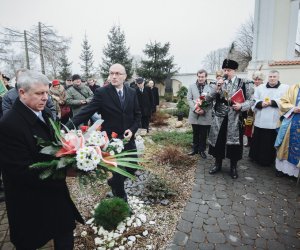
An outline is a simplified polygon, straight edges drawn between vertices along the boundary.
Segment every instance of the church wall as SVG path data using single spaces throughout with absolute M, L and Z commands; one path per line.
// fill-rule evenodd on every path
M 256 64 L 251 63 L 248 67 L 248 77 L 250 80 L 254 71 L 256 71 L 262 64 L 262 70 L 261 70 L 265 75 L 266 77 L 265 82 L 267 82 L 267 80 L 268 74 L 270 70 L 278 70 L 280 75 L 280 82 L 290 85 L 300 82 L 299 74 L 300 70 L 300 65 L 282 65 L 270 66 L 269 63 L 260 62 L 256 62 Z

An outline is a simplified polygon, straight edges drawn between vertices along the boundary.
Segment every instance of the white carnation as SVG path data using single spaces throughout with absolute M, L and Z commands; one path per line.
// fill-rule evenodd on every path
M 84 147 L 78 150 L 76 153 L 77 168 L 84 171 L 90 171 L 95 169 L 101 160 L 101 157 L 93 147 L 92 147 L 86 146 L 88 147 Z
M 88 139 L 87 140 L 88 144 L 97 146 L 101 146 L 105 145 L 106 141 L 105 137 L 103 133 L 98 131 L 92 131 Z

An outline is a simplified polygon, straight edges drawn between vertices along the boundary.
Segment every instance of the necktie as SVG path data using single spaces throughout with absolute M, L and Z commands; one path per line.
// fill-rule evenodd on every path
M 124 96 L 121 90 L 118 91 L 118 95 L 121 105 L 122 109 L 124 105 Z

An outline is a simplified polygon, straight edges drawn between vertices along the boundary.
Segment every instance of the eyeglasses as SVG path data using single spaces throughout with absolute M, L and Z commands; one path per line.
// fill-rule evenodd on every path
M 117 77 L 123 75 L 124 75 L 124 73 L 116 72 L 109 72 L 110 77 L 111 76 L 116 75 Z

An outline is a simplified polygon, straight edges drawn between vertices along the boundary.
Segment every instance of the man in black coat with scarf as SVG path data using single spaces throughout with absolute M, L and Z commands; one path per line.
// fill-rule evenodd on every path
M 110 83 L 104 87 L 97 89 L 91 102 L 80 110 L 80 112 L 73 117 L 72 121 L 68 122 L 67 125 L 70 128 L 77 126 L 86 121 L 96 112 L 99 113 L 104 121 L 102 124 L 102 130 L 107 132 L 107 135 L 111 138 L 112 131 L 118 134 L 118 138 L 123 139 L 127 139 L 128 143 L 124 145 L 125 150 L 132 150 L 136 149 L 134 138 L 134 135 L 140 126 L 140 122 L 141 114 L 136 93 L 134 89 L 123 84 L 127 76 L 124 65 L 118 64 L 113 64 L 109 70 L 109 79 Z M 125 177 L 117 173 L 113 173 L 113 177 L 107 181 L 111 187 L 114 195 L 127 201 L 127 197 L 124 186 Z M 133 173 L 132 169 L 126 170 Z
M 47 77 L 35 71 L 27 70 L 20 73 L 18 77 L 18 90 L 19 96 L 16 100 L 12 108 L 0 121 L 0 159 L 3 172 L 8 220 L 10 229 L 10 236 L 11 242 L 15 245 L 17 250 L 31 250 L 39 248 L 46 244 L 49 240 L 54 239 L 55 250 L 69 250 L 73 249 L 74 242 L 73 231 L 76 225 L 75 220 L 83 223 L 83 220 L 71 199 L 65 180 L 65 178 L 56 180 L 52 179 L 41 180 L 39 176 L 40 171 L 30 169 L 29 166 L 36 162 L 47 161 L 51 159 L 49 155 L 44 155 L 39 152 L 41 148 L 37 144 L 37 137 L 47 140 L 52 140 L 54 135 L 50 128 L 49 120 L 52 116 L 51 111 L 45 107 L 48 97 L 49 86 Z

